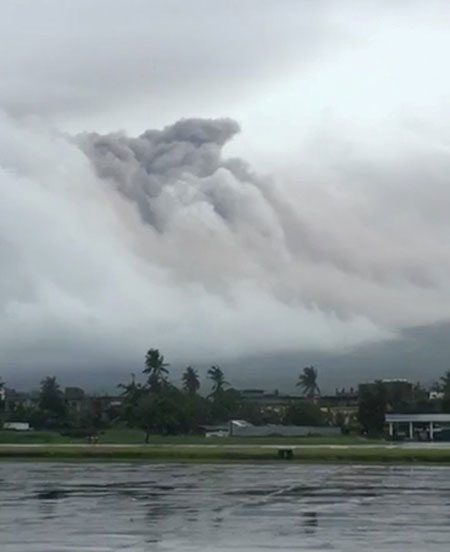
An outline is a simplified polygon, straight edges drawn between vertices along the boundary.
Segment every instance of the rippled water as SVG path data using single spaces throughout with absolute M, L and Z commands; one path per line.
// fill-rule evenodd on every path
M 4 463 L 0 466 L 0 552 L 134 551 L 294 550 L 391 551 L 448 551 L 450 539 L 450 467 L 393 467 L 277 464 L 264 466 L 238 465 L 217 466 L 179 465 Z

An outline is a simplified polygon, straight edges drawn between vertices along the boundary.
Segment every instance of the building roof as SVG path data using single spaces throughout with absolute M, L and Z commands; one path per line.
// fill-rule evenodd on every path
M 450 414 L 419 413 L 405 414 L 393 414 L 387 413 L 384 420 L 388 423 L 400 423 L 419 422 L 423 422 L 450 423 Z
M 84 390 L 80 388 L 76 387 L 66 387 L 65 390 L 65 398 L 68 400 L 80 400 L 84 399 L 85 395 Z

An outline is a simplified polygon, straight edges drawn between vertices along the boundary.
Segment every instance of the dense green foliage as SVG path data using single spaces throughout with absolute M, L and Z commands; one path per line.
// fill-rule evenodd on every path
M 203 425 L 224 424 L 239 411 L 239 393 L 232 389 L 224 389 L 229 385 L 225 380 L 223 372 L 220 368 L 214 366 L 208 371 L 208 375 L 212 382 L 212 393 L 206 398 L 198 394 L 200 383 L 197 371 L 191 366 L 187 367 L 182 376 L 183 388 L 179 389 L 169 381 L 169 375 L 168 364 L 164 362 L 164 358 L 157 349 L 150 349 L 146 355 L 145 368 L 143 372 L 147 377 L 147 381 L 143 384 L 136 383 L 134 376 L 129 384 L 121 384 L 123 402 L 119 419 L 129 427 L 140 427 L 145 433 L 147 442 L 152 434 L 169 435 L 194 433 Z
M 372 435 L 380 434 L 383 430 L 385 418 L 386 406 L 386 389 L 382 382 L 376 382 L 376 385 L 371 388 L 365 388 L 361 391 L 359 399 L 359 420 L 365 433 Z
M 294 425 L 316 426 L 325 425 L 326 421 L 324 414 L 316 404 L 307 402 L 303 402 L 287 407 L 283 421 L 284 423 Z
M 55 377 L 48 376 L 41 381 L 38 408 L 33 415 L 32 422 L 35 427 L 57 428 L 64 427 L 67 423 L 68 412 L 63 394 Z
M 361 433 L 372 437 L 383 433 L 385 412 L 450 412 L 450 370 L 434 385 L 434 391 L 441 394 L 438 399 L 430 399 L 429 393 L 418 384 L 414 386 L 403 380 L 396 380 L 387 387 L 383 382 L 361 385 L 359 396 L 358 418 L 346 419 L 344 413 L 338 410 L 332 417 L 330 404 L 320 394 L 317 369 L 312 366 L 305 367 L 299 376 L 296 385 L 302 389 L 305 398 L 284 396 L 281 403 L 277 402 L 277 393 L 273 393 L 274 403 L 261 401 L 250 393 L 246 395 L 230 386 L 222 369 L 215 364 L 207 370 L 208 387 L 202 394 L 198 371 L 189 365 L 181 375 L 182 386 L 178 387 L 171 382 L 168 364 L 158 349 L 151 348 L 146 354 L 140 382 L 133 373 L 129 382 L 119 384 L 120 397 L 84 397 L 83 390 L 71 387 L 72 394 L 67 395 L 62 392 L 56 378 L 48 376 L 41 381 L 38 395 L 28 395 L 25 401 L 17 394 L 5 402 L 0 393 L 0 428 L 2 421 L 29 422 L 33 429 L 57 432 L 64 439 L 81 441 L 94 434 L 100 434 L 109 428 L 117 429 L 123 435 L 145 435 L 145 440 L 149 441 L 158 435 L 167 438 L 178 435 L 191 436 L 199 435 L 208 429 L 223 428 L 230 419 L 243 419 L 256 425 L 275 424 L 318 426 L 333 423 L 346 432 Z M 5 385 L 0 381 L 0 391 Z

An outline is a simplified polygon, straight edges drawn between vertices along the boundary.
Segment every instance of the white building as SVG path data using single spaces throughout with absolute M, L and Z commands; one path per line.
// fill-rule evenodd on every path
M 425 432 L 430 440 L 434 440 L 436 431 L 441 430 L 443 425 L 449 427 L 450 427 L 450 414 L 388 414 L 385 415 L 385 420 L 389 427 L 389 435 L 392 437 L 407 428 L 407 436 L 412 440 L 416 438 L 418 433 Z

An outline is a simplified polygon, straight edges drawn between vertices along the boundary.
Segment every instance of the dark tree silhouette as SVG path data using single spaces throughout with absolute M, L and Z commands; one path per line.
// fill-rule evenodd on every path
M 441 381 L 440 387 L 441 391 L 445 393 L 446 391 L 450 391 L 450 370 L 448 370 L 444 375 L 440 377 L 440 383 Z
M 39 397 L 39 407 L 34 413 L 30 421 L 34 427 L 58 428 L 65 427 L 68 422 L 68 413 L 64 396 L 60 389 L 55 377 L 46 377 L 41 381 Z
M 444 413 L 450 413 L 450 369 L 440 378 L 441 386 L 441 392 L 443 392 L 443 397 L 441 407 Z
M 359 420 L 365 433 L 369 435 L 375 435 L 379 434 L 383 431 L 387 401 L 387 394 L 385 385 L 380 380 L 374 383 L 376 384 L 366 386 L 361 390 L 359 398 Z
M 0 415 L 1 417 L 6 408 L 6 397 L 5 384 L 0 378 Z M 2 419 L 0 417 L 0 428 L 2 424 Z
M 136 412 L 140 399 L 146 394 L 146 390 L 140 383 L 136 383 L 135 376 L 133 373 L 129 384 L 118 384 L 118 388 L 122 389 L 121 396 L 123 400 L 121 407 L 120 417 L 126 422 L 129 427 L 135 426 L 137 422 L 136 416 Z
M 56 380 L 56 377 L 47 377 L 41 381 L 39 400 L 39 409 L 47 411 L 57 416 L 64 416 L 66 412 L 66 407 L 63 394 L 60 389 L 59 385 Z
M 320 390 L 317 383 L 318 372 L 314 366 L 307 366 L 299 376 L 296 386 L 301 387 L 303 394 L 308 398 L 313 400 L 316 395 L 320 395 Z
M 317 426 L 324 425 L 326 421 L 324 415 L 319 406 L 312 402 L 306 401 L 302 401 L 301 403 L 288 406 L 283 417 L 283 423 L 288 424 L 304 426 Z
M 146 353 L 145 363 L 146 367 L 142 372 L 147 375 L 147 383 L 150 391 L 158 394 L 167 383 L 168 368 L 169 364 L 164 362 L 164 356 L 160 354 L 159 349 L 151 349 Z
M 197 392 L 200 387 L 200 383 L 197 371 L 193 368 L 188 366 L 182 376 L 183 383 L 183 387 L 188 393 L 193 394 Z
M 213 382 L 211 396 L 215 397 L 219 395 L 224 391 L 224 387 L 230 384 L 225 380 L 223 371 L 217 366 L 212 366 L 208 371 L 208 378 Z

